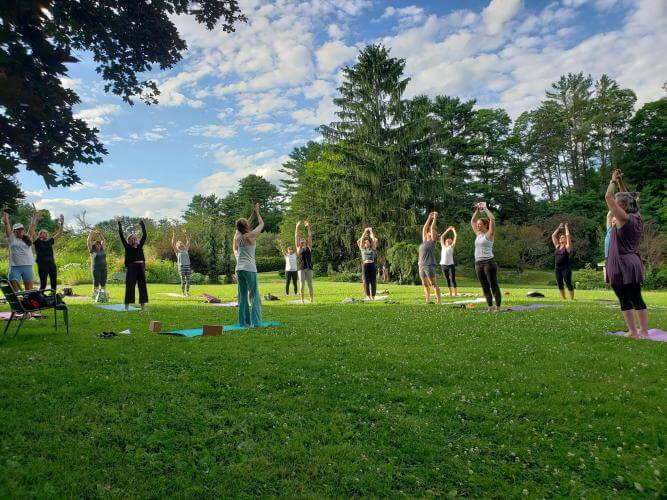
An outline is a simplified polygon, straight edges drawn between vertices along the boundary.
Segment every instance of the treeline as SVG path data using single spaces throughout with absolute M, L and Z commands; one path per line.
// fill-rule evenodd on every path
M 402 242 L 418 242 L 421 225 L 429 211 L 438 210 L 443 225 L 455 224 L 465 235 L 474 202 L 486 200 L 501 223 L 497 246 L 501 265 L 516 267 L 552 265 L 549 236 L 560 221 L 569 221 L 575 243 L 575 261 L 579 266 L 602 260 L 605 207 L 603 197 L 612 169 L 623 168 L 628 185 L 641 191 L 642 213 L 646 221 L 645 256 L 650 267 L 662 261 L 665 242 L 659 231 L 667 221 L 667 99 L 650 102 L 635 112 L 636 94 L 603 74 L 597 81 L 582 74 L 567 74 L 554 83 L 537 109 L 525 112 L 513 122 L 505 110 L 476 107 L 475 101 L 446 96 L 404 98 L 409 79 L 404 76 L 405 60 L 391 57 L 388 48 L 372 44 L 361 51 L 356 64 L 345 69 L 336 104 L 338 121 L 320 127 L 322 142 L 311 142 L 294 150 L 282 170 L 286 177 L 282 186 L 288 201 L 281 232 L 287 238 L 296 220 L 309 219 L 315 231 L 315 259 L 339 267 L 354 267 L 357 263 L 356 241 L 362 227 L 373 226 L 381 239 L 380 257 L 391 247 Z M 471 249 L 462 241 L 457 254 L 460 262 L 471 260 Z

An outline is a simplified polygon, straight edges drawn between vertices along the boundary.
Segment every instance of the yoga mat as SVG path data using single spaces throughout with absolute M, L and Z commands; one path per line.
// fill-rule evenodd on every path
M 230 302 L 222 303 L 210 303 L 207 305 L 222 307 L 238 307 L 238 302 L 234 301 Z
M 381 301 L 386 300 L 390 297 L 387 295 L 376 295 L 374 299 L 374 301 Z M 364 300 L 369 302 L 373 302 L 373 300 L 369 300 L 368 298 L 364 298 Z
M 451 305 L 471 304 L 474 303 L 485 303 L 486 299 L 482 297 L 479 297 L 472 300 L 460 300 L 449 302 L 444 302 L 443 300 L 442 304 Z
M 289 304 L 296 305 L 312 305 L 312 304 L 307 298 L 302 304 L 301 300 L 295 300 L 289 301 Z
M 170 297 L 181 298 L 187 298 L 189 297 L 185 297 L 181 294 L 172 292 L 162 292 L 164 293 L 160 293 L 160 295 L 165 295 Z
M 556 305 L 545 304 L 537 303 L 539 304 L 524 305 L 520 305 L 504 308 L 499 311 L 502 312 L 520 312 L 538 309 L 543 308 L 547 308 L 560 307 Z
M 0 312 L 0 320 L 6 321 L 10 320 L 11 312 Z M 42 316 L 42 315 L 37 313 L 32 313 L 32 314 L 30 319 L 39 318 L 43 317 Z M 19 319 L 21 319 L 22 314 L 18 314 L 14 316 L 14 320 Z
M 667 342 L 667 332 L 659 329 L 650 329 L 648 332 L 648 337 L 639 337 L 639 339 L 644 340 L 650 340 L 660 342 Z M 608 334 L 616 336 L 625 336 L 627 332 L 619 331 L 614 332 L 608 332 Z
M 185 329 L 169 331 L 159 332 L 162 334 L 190 337 L 203 336 L 203 328 L 193 328 L 191 329 Z M 223 332 L 246 330 L 250 329 L 250 327 L 244 327 L 237 324 L 231 325 L 224 325 Z M 260 328 L 264 328 L 274 326 L 279 326 L 281 322 L 275 321 L 263 321 Z
M 125 305 L 123 304 L 105 304 L 103 305 L 96 305 L 95 307 L 101 308 L 102 309 L 116 311 L 120 311 L 124 312 L 125 310 Z M 134 306 L 130 305 L 128 310 L 131 311 L 140 311 L 141 309 Z

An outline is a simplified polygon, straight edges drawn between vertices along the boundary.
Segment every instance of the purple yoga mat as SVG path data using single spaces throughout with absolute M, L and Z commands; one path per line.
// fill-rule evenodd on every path
M 667 332 L 659 329 L 650 329 L 648 332 L 648 337 L 642 337 L 641 340 L 649 340 L 661 342 L 667 342 Z M 611 335 L 618 336 L 625 336 L 626 332 L 620 331 L 614 332 L 607 332 Z

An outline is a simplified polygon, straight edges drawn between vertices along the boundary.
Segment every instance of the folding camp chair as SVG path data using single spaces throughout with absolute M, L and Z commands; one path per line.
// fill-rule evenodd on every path
M 0 288 L 11 308 L 11 313 L 3 332 L 3 338 L 7 333 L 11 322 L 16 318 L 19 322 L 14 337 L 17 336 L 25 320 L 29 318 L 32 312 L 48 310 L 52 309 L 54 316 L 54 324 L 56 331 L 58 327 L 57 318 L 57 311 L 62 311 L 67 333 L 69 334 L 68 309 L 65 303 L 61 302 L 59 303 L 54 290 L 44 290 L 52 295 L 53 299 L 53 304 L 35 309 L 28 309 L 24 308 L 21 298 L 30 292 L 15 292 L 12 287 L 9 281 L 5 279 L 0 279 Z

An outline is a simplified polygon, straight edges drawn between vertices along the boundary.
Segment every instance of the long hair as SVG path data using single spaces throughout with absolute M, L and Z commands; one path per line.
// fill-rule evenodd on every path
M 241 218 L 236 221 L 236 228 L 241 234 L 245 234 L 250 231 L 250 229 L 248 223 L 246 219 Z

